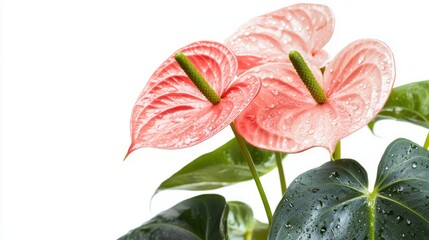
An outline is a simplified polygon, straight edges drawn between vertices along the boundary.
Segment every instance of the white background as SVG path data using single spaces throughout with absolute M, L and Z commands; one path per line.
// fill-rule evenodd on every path
M 1 142 L 1 239 L 9 240 L 22 239 L 116 239 L 161 211 L 184 199 L 204 192 L 166 191 L 155 196 L 150 208 L 151 196 L 160 183 L 191 160 L 208 151 L 216 148 L 233 136 L 229 128 L 207 141 L 192 148 L 172 151 L 164 151 L 146 148 L 132 153 L 126 161 L 122 161 L 130 142 L 129 119 L 133 105 L 145 83 L 160 64 L 177 49 L 197 40 L 213 40 L 222 42 L 240 25 L 251 18 L 297 2 L 267 0 L 189 1 L 73 0 L 8 0 L 2 3 L 2 85 Z M 326 48 L 332 57 L 349 42 L 362 38 L 377 38 L 387 43 L 395 54 L 397 75 L 395 87 L 411 82 L 429 79 L 429 36 L 427 11 L 429 4 L 424 1 L 361 1 L 312 1 L 326 4 L 333 9 L 336 19 L 335 32 Z M 384 120 L 376 126 L 376 137 L 365 127 L 343 140 L 343 157 L 357 159 L 368 171 L 372 187 L 378 162 L 387 144 L 398 137 L 405 137 L 422 145 L 428 130 L 410 124 Z M 304 171 L 330 160 L 325 149 L 312 149 L 306 152 L 289 156 L 284 164 L 288 182 Z M 253 181 L 212 192 L 223 194 L 227 200 L 242 200 L 254 207 L 257 219 L 267 221 Z M 277 172 L 273 172 L 262 178 L 273 212 L 281 196 Z

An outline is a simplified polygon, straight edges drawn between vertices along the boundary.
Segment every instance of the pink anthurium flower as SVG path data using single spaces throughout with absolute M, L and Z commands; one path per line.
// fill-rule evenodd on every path
M 251 75 L 261 78 L 262 86 L 258 95 L 251 104 L 235 121 L 236 130 L 251 144 L 261 148 L 290 153 L 298 152 L 317 146 L 327 148 L 332 154 L 338 141 L 364 126 L 381 110 L 387 100 L 392 88 L 395 77 L 395 70 L 393 54 L 383 42 L 371 39 L 355 41 L 343 49 L 326 67 L 324 73 L 317 67 L 308 66 L 327 97 L 326 103 L 317 103 L 298 75 L 292 64 L 286 63 L 276 63 L 266 64 L 243 73 L 243 77 Z
M 232 35 L 225 41 L 225 45 L 229 47 L 237 56 L 239 67 L 239 74 L 248 69 L 270 62 L 289 62 L 288 55 L 290 51 L 295 50 L 299 52 L 310 63 L 321 68 L 325 65 L 328 59 L 328 54 L 322 48 L 332 36 L 334 28 L 334 17 L 331 9 L 324 5 L 312 4 L 296 4 L 252 19 L 243 25 Z
M 174 149 L 188 147 L 200 143 L 220 131 L 231 123 L 247 106 L 257 94 L 260 88 L 260 82 L 258 78 L 251 76 L 244 78 L 235 79 L 237 70 L 237 61 L 235 55 L 226 47 L 219 43 L 207 41 L 200 41 L 179 49 L 176 53 L 182 52 L 191 62 L 221 99 L 219 103 L 213 104 L 202 94 L 186 74 L 175 59 L 175 54 L 169 57 L 153 74 L 138 98 L 132 111 L 131 124 L 131 132 L 132 142 L 126 155 L 141 147 L 153 147 L 167 149 Z

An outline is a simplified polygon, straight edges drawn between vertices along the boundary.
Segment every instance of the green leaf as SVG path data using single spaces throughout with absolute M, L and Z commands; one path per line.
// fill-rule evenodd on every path
M 232 201 L 228 203 L 230 210 L 228 214 L 228 237 L 232 240 L 251 240 L 266 240 L 268 235 L 269 228 L 268 224 L 262 223 L 255 219 L 254 218 L 253 212 L 250 206 L 242 202 Z
M 118 239 L 123 240 L 138 240 L 165 239 L 188 240 L 198 240 L 202 239 L 209 240 L 214 240 L 227 239 L 227 222 L 228 206 L 222 196 L 213 194 L 207 195 L 202 195 L 185 200 L 171 208 L 159 214 L 139 227 L 130 231 L 130 232 Z
M 429 234 L 429 151 L 406 139 L 397 139 L 387 147 L 379 165 L 374 191 L 370 193 L 368 189 L 367 173 L 359 163 L 350 159 L 343 159 L 326 163 L 319 167 L 308 171 L 298 176 L 290 186 L 274 213 L 272 226 L 268 239 L 372 239 L 426 239 Z
M 197 190 L 207 190 L 219 188 L 236 183 L 253 179 L 251 172 L 249 171 L 247 163 L 235 138 L 212 152 L 202 155 L 184 167 L 162 183 L 157 189 L 155 194 L 160 191 L 168 189 Z M 269 172 L 276 167 L 275 153 L 270 151 L 259 149 L 248 144 L 248 147 L 256 166 L 258 173 L 261 176 Z M 283 159 L 286 155 L 282 154 Z
M 253 212 L 250 206 L 242 202 L 235 201 L 231 201 L 227 203 L 229 207 L 228 220 L 228 235 L 231 239 L 236 236 L 242 237 L 241 238 L 253 230 L 255 220 L 254 219 Z
M 429 80 L 426 81 L 416 82 L 394 88 L 391 93 L 384 107 L 374 119 L 368 124 L 369 128 L 373 131 L 375 123 L 380 120 L 387 119 L 391 119 L 409 122 L 429 129 Z
M 268 237 L 269 229 L 269 225 L 265 223 L 260 222 L 257 220 L 255 220 L 254 229 L 253 227 L 251 238 L 249 239 L 256 240 L 266 240 Z

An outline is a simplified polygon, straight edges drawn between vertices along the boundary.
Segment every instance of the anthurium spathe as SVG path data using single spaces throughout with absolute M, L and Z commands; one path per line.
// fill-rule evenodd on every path
M 131 119 L 131 134 L 132 142 L 126 155 L 141 147 L 152 147 L 166 149 L 174 149 L 188 147 L 200 143 L 220 131 L 231 123 L 247 106 L 257 94 L 260 88 L 260 80 L 256 77 L 250 76 L 243 78 L 235 79 L 237 68 L 237 61 L 235 55 L 226 47 L 219 43 L 207 41 L 199 41 L 191 44 L 180 49 L 172 55 L 156 70 L 147 83 L 137 100 L 133 109 Z M 197 70 L 221 99 L 220 103 L 213 104 L 204 96 L 179 65 L 175 59 L 176 53 L 180 53 L 192 62 Z
M 256 66 L 270 62 L 289 62 L 288 55 L 290 51 L 295 50 L 301 53 L 306 60 L 319 67 L 323 67 L 326 63 L 328 59 L 328 54 L 322 48 L 332 36 L 334 28 L 334 17 L 330 8 L 324 5 L 312 4 L 296 4 L 257 17 L 252 19 L 243 25 L 224 42 L 237 56 L 239 67 L 239 73 Z
M 312 147 L 321 146 L 333 153 L 337 141 L 364 126 L 381 110 L 391 91 L 395 76 L 394 56 L 387 45 L 380 41 L 372 39 L 357 40 L 346 47 L 326 66 L 324 73 L 317 67 L 309 65 L 311 71 L 323 90 L 327 99 L 322 103 L 317 103 L 298 75 L 292 64 L 284 63 L 276 63 L 266 64 L 247 71 L 243 76 L 251 75 L 260 77 L 262 81 L 262 86 L 258 95 L 245 111 L 236 119 L 235 124 L 238 132 L 251 144 L 264 149 L 286 152 L 299 152 Z

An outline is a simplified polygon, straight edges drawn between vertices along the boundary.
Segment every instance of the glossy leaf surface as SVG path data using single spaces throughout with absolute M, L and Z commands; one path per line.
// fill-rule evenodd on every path
M 397 139 L 388 146 L 379 165 L 374 190 L 371 194 L 368 189 L 367 172 L 358 162 L 348 159 L 344 159 L 326 163 L 319 167 L 308 171 L 297 177 L 290 186 L 274 213 L 272 226 L 269 239 L 357 239 L 425 239 L 429 233 L 429 151 L 406 139 Z
M 323 89 L 328 99 L 324 104 L 317 104 L 291 64 L 281 63 L 266 64 L 248 71 L 241 76 L 245 77 L 249 75 L 260 78 L 262 82 L 262 86 L 258 95 L 245 111 L 234 122 L 239 133 L 251 144 L 260 148 L 289 153 L 302 151 L 312 147 L 324 147 L 332 153 L 338 141 L 366 125 L 382 108 L 387 100 L 392 88 L 395 77 L 395 69 L 393 55 L 389 48 L 383 43 L 377 40 L 369 39 L 354 41 L 346 47 L 327 65 L 323 75 L 319 69 L 311 66 L 310 67 L 315 77 Z
M 229 209 L 228 218 L 228 234 L 229 238 L 233 239 L 237 238 L 242 239 L 247 234 L 251 233 L 254 226 L 255 219 L 254 218 L 253 212 L 250 206 L 242 202 L 234 201 L 230 201 L 232 202 L 228 202 Z
M 260 240 L 266 240 L 268 236 L 269 226 L 267 224 L 260 222 L 254 218 L 253 212 L 250 206 L 242 202 L 234 201 L 228 203 L 228 205 L 230 210 L 228 216 L 228 237 L 232 240 L 241 240 L 245 239 Z
M 119 239 L 122 240 L 158 239 L 196 240 L 222 240 L 227 239 L 227 224 L 228 206 L 223 197 L 219 195 L 210 194 L 208 195 L 202 195 L 185 200 L 165 211 L 160 213 L 156 216 L 139 227 L 131 231 Z
M 237 62 L 233 53 L 227 48 L 219 43 L 205 41 L 191 44 L 177 51 L 183 53 L 192 62 L 208 83 L 222 99 L 218 104 L 214 105 L 209 102 L 180 67 L 174 58 L 175 53 L 167 59 L 154 73 L 141 93 L 133 109 L 131 120 L 131 131 L 132 141 L 128 154 L 141 147 L 153 147 L 167 149 L 174 149 L 192 146 L 205 140 L 220 131 L 231 123 L 236 117 L 250 102 L 256 95 L 260 87 L 260 81 L 255 78 L 245 78 L 235 79 L 237 68 Z
M 332 36 L 334 28 L 334 17 L 332 11 L 327 6 L 315 4 L 296 4 L 282 9 L 259 16 L 249 21 L 243 25 L 232 35 L 224 43 L 237 55 L 239 66 L 239 72 L 270 62 L 289 62 L 288 55 L 290 51 L 295 50 L 300 52 L 309 61 L 313 64 L 319 67 L 323 67 L 328 59 L 328 55 L 322 48 Z
M 158 188 L 156 192 L 169 189 L 196 190 L 206 190 L 219 188 L 236 183 L 253 179 L 252 175 L 248 168 L 247 162 L 244 157 L 237 141 L 234 137 L 233 139 L 217 149 L 209 153 L 203 155 L 194 160 L 162 183 Z M 270 151 L 264 150 L 248 145 L 249 152 L 250 152 L 260 176 L 264 175 L 276 167 L 275 153 Z M 286 156 L 282 154 L 283 159 Z
M 373 130 L 375 123 L 379 121 L 379 120 L 388 119 L 403 121 L 415 124 L 429 129 L 429 82 L 427 79 L 426 81 L 416 82 L 394 88 L 392 91 L 390 96 L 382 110 L 378 114 L 374 120 L 369 123 L 369 127 Z

